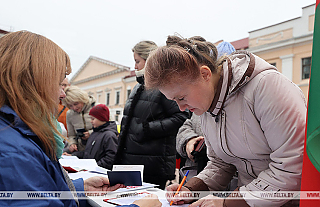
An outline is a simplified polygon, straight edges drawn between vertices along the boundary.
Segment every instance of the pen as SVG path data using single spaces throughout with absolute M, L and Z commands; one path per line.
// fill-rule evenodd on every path
M 95 171 L 88 171 L 91 173 L 95 173 L 99 174 L 108 175 L 106 173 Z
M 184 176 L 175 194 L 174 193 L 174 197 L 178 194 L 181 189 L 181 188 L 183 185 L 188 175 L 189 171 L 189 169 Z M 172 200 L 170 203 L 170 207 L 173 203 L 173 202 Z

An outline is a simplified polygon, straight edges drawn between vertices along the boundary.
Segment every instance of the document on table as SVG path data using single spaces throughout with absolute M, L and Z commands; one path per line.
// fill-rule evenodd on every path
M 105 170 L 102 170 L 106 173 L 107 170 L 98 166 L 95 159 L 60 159 L 59 161 L 62 166 L 68 171 L 71 172 L 88 171 L 100 171 L 103 169 Z
M 80 159 L 76 156 L 72 156 L 62 155 L 61 158 L 64 159 Z
M 115 194 L 131 191 L 135 191 L 145 189 L 153 188 L 157 186 L 158 185 L 143 182 L 142 185 L 143 186 L 127 186 L 124 188 L 120 188 L 114 191 L 110 192 L 107 193 L 109 194 Z
M 71 179 L 73 180 L 81 178 L 83 178 L 83 180 L 85 180 L 92 177 L 99 176 L 105 177 L 108 178 L 107 174 L 106 173 L 102 173 L 94 171 L 79 171 L 81 172 L 71 173 L 68 174 Z
M 133 202 L 151 194 L 148 192 L 141 192 L 139 193 L 130 193 L 130 196 L 128 193 L 128 197 L 113 198 L 109 199 L 104 199 L 104 201 L 112 204 L 119 205 L 129 205 L 133 203 Z M 170 207 L 170 203 L 164 198 L 159 198 L 159 200 L 162 204 L 162 207 Z M 176 207 L 186 207 L 190 204 L 184 204 L 182 205 L 173 205 Z

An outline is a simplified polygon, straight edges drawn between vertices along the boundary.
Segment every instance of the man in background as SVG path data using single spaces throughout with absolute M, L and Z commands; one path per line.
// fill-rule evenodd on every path
M 59 105 L 58 112 L 59 110 L 58 114 L 58 118 L 57 116 L 58 122 L 63 123 L 63 124 L 65 128 L 66 129 L 67 129 L 66 118 L 67 111 L 69 110 L 66 106 L 62 105 L 62 103 L 60 99 Z M 64 91 L 66 87 L 70 86 L 70 84 L 68 80 L 68 78 L 66 78 L 62 81 L 61 86 Z

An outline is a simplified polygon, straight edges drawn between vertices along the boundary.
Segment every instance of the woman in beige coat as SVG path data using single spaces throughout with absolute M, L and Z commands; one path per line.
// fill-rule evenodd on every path
M 239 199 L 223 198 L 216 197 L 212 194 L 193 203 L 190 207 L 201 206 L 272 206 L 293 205 L 294 201 L 281 197 L 270 199 L 263 197 L 263 193 L 268 192 L 299 191 L 300 185 L 305 127 L 306 121 L 306 103 L 303 94 L 297 85 L 278 72 L 276 68 L 257 56 L 245 51 L 239 51 L 216 60 L 216 55 L 208 45 L 210 43 L 184 39 L 174 36 L 168 36 L 167 46 L 159 48 L 150 55 L 146 67 L 146 87 L 159 89 L 168 99 L 175 100 L 182 111 L 188 109 L 200 117 L 202 130 L 204 134 L 209 161 L 204 170 L 195 177 L 189 180 L 181 190 L 187 192 L 207 190 L 214 191 L 223 191 L 237 169 L 239 178 L 237 192 L 242 195 Z M 179 187 L 176 183 L 166 189 L 173 192 Z M 177 204 L 191 202 L 187 200 L 172 199 Z
M 71 153 L 75 151 L 84 151 L 87 140 L 92 132 L 92 128 L 91 119 L 89 115 L 89 111 L 95 104 L 95 99 L 87 94 L 88 93 L 75 86 L 69 86 L 65 90 L 66 97 L 62 100 L 63 104 L 69 108 L 66 119 L 67 119 L 67 124 L 68 138 L 69 144 L 66 151 L 67 153 Z

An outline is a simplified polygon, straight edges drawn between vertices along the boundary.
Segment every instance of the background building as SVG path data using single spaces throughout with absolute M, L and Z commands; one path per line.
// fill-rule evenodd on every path
M 249 37 L 241 39 L 231 42 L 236 50 L 246 50 L 259 56 L 278 68 L 278 70 L 299 86 L 307 99 L 308 93 L 311 64 L 313 31 L 315 13 L 315 4 L 313 4 L 302 8 L 302 16 L 283 22 L 249 32 Z M 129 67 L 118 64 L 96 57 L 91 56 L 74 76 L 71 80 L 71 84 L 76 85 L 95 97 L 98 103 L 105 103 L 110 109 L 110 119 L 120 122 L 122 117 L 125 102 L 134 86 L 137 82 L 134 73 Z M 220 40 L 215 43 L 216 45 L 224 40 Z
M 6 34 L 10 32 L 7 31 L 2 29 L 0 29 L 0 37 L 1 37 Z
M 134 71 L 130 71 L 130 67 L 125 66 L 106 60 L 96 57 L 92 56 L 88 58 L 88 59 L 71 79 L 70 83 L 77 86 L 86 91 L 96 99 L 97 103 L 101 103 L 105 104 L 109 107 L 110 111 L 110 119 L 120 122 L 122 118 L 123 111 L 124 105 L 135 84 L 137 83 L 135 78 Z
M 302 16 L 297 18 L 249 32 L 249 47 L 247 50 L 259 56 L 277 67 L 279 71 L 299 86 L 302 90 L 306 98 L 308 97 L 309 81 L 311 65 L 313 34 L 315 11 L 315 4 L 313 4 L 302 8 Z

